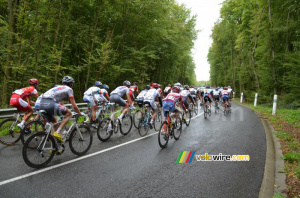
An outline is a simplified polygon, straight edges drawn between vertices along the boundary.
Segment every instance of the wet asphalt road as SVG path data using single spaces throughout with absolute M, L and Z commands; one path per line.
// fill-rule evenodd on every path
M 234 104 L 232 113 L 227 116 L 213 113 L 206 121 L 201 111 L 201 115 L 193 119 L 189 127 L 184 126 L 180 140 L 170 140 L 166 149 L 161 149 L 158 144 L 157 134 L 152 130 L 148 138 L 141 138 L 135 128 L 126 137 L 116 133 L 105 143 L 99 141 L 95 133 L 92 147 L 86 155 L 87 158 L 20 179 L 1 185 L 1 182 L 38 171 L 28 167 L 23 161 L 21 151 L 22 147 L 21 143 L 11 147 L 0 145 L 0 197 L 107 197 L 241 197 L 257 197 L 263 177 L 266 149 L 266 144 L 264 128 L 256 114 L 244 107 Z M 175 163 L 181 151 L 196 151 L 196 155 L 208 153 L 216 155 L 220 153 L 228 155 L 250 155 L 250 162 L 231 162 L 227 161 L 217 162 L 209 162 L 197 161 L 195 156 L 190 164 L 180 163 Z M 48 167 L 63 163 L 77 158 L 68 147 L 62 156 L 55 156 Z M 102 150 L 103 152 L 92 156 L 88 155 Z

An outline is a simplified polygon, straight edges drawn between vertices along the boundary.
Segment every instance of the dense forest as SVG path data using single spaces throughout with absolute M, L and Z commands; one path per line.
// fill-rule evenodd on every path
M 215 23 L 212 34 L 213 43 L 208 54 L 208 60 L 211 66 L 210 75 L 210 80 L 213 85 L 231 85 L 237 94 L 243 92 L 248 100 L 253 100 L 256 92 L 259 94 L 259 103 L 271 103 L 274 94 L 279 95 L 279 100 L 280 104 L 290 108 L 299 108 L 300 106 L 300 39 L 300 1 L 296 0 L 227 0 L 223 2 L 220 15 L 222 17 Z
M 50 0 L 0 0 L 0 62 L 1 66 L 0 75 L 0 84 L 1 90 L 0 107 L 8 107 L 11 92 L 18 88 L 26 86 L 29 78 L 36 78 L 40 80 L 39 92 L 44 92 L 55 84 L 60 83 L 63 76 L 68 75 L 72 76 L 76 82 L 74 89 L 77 101 L 81 101 L 82 94 L 95 80 L 99 80 L 113 88 L 120 85 L 126 79 L 132 82 L 136 81 L 141 85 L 145 85 L 150 82 L 158 82 L 163 85 L 178 81 L 188 84 L 196 83 L 196 78 L 194 70 L 195 65 L 191 53 L 193 42 L 197 36 L 195 28 L 196 17 L 192 15 L 189 9 L 177 4 L 175 0 Z

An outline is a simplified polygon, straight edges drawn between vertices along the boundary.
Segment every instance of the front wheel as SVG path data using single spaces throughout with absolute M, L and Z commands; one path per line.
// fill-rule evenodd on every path
M 12 118 L 4 120 L 0 124 L 0 143 L 5 145 L 10 146 L 15 144 L 20 140 L 21 130 L 21 129 L 16 125 L 20 123 L 17 119 L 13 118 Z
M 71 151 L 75 154 L 79 156 L 84 155 L 90 148 L 92 144 L 93 138 L 93 136 L 91 132 L 89 127 L 85 125 L 79 125 L 77 130 L 77 127 L 74 128 L 70 135 L 69 144 Z
M 145 116 L 141 118 L 140 121 L 138 129 L 140 136 L 143 137 L 148 133 L 149 129 L 149 124 L 147 116 Z
M 131 131 L 132 125 L 132 117 L 130 115 L 126 114 L 122 119 L 122 124 L 120 126 L 120 132 L 122 135 L 126 135 Z
M 33 168 L 41 168 L 45 166 L 51 161 L 55 154 L 56 150 L 56 146 L 55 139 L 50 135 L 44 132 L 39 132 L 35 134 L 34 134 L 28 138 L 23 147 L 22 154 L 24 160 L 27 165 Z
M 162 124 L 158 133 L 158 141 L 159 145 L 162 149 L 166 147 L 169 139 L 169 133 L 168 122 L 166 121 L 165 120 Z M 164 130 L 167 129 L 166 131 Z

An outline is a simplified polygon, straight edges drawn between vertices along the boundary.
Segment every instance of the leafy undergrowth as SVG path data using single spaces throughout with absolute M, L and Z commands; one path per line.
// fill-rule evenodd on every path
M 288 197 L 300 197 L 300 109 L 295 110 L 285 109 L 277 109 L 276 115 L 272 115 L 272 108 L 269 107 L 259 106 L 254 107 L 253 104 L 243 103 L 248 107 L 257 112 L 268 119 L 272 124 L 275 131 L 274 133 L 279 140 L 281 145 L 281 149 L 283 153 L 283 159 L 285 163 L 285 172 L 287 177 L 286 179 L 287 187 L 286 192 L 288 195 Z

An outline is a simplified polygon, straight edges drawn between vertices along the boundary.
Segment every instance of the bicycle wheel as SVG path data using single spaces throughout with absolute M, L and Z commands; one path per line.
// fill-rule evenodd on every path
M 134 113 L 133 117 L 133 121 L 134 127 L 138 129 L 140 121 L 142 118 L 142 112 L 139 110 L 138 110 Z
M 26 141 L 30 136 L 39 132 L 43 132 L 45 131 L 45 127 L 44 124 L 40 121 L 32 121 L 28 123 L 27 123 L 23 129 L 21 130 L 21 134 L 20 136 L 22 137 L 20 137 L 23 144 L 24 145 Z
M 209 108 L 208 111 L 208 115 L 211 116 L 211 108 Z
M 225 103 L 224 115 L 226 116 L 228 114 L 227 105 Z
M 158 110 L 157 114 L 154 121 L 154 127 L 155 131 L 159 131 L 159 129 L 162 123 L 162 115 L 160 110 Z
M 207 119 L 208 110 L 207 109 L 207 105 L 205 105 L 204 108 L 204 118 Z
M 169 130 L 167 121 L 164 121 L 162 124 L 158 133 L 158 141 L 159 145 L 162 149 L 166 147 L 169 139 L 168 129 Z M 164 128 L 167 128 L 167 131 L 164 131 Z
M 92 144 L 93 138 L 93 136 L 91 132 L 89 127 L 85 125 L 80 125 L 78 126 L 79 130 L 79 132 L 76 127 L 72 130 L 71 135 L 70 133 L 69 146 L 70 148 L 73 153 L 79 156 L 84 155 L 90 148 Z
M 185 113 L 185 122 L 186 126 L 190 126 L 189 125 L 191 121 L 192 115 L 190 111 L 187 111 L 189 112 Z
M 99 123 L 97 131 L 97 135 L 99 140 L 103 142 L 107 141 L 111 136 L 112 134 L 113 128 L 113 124 L 111 125 L 111 129 L 109 132 L 108 129 L 109 124 L 111 121 L 111 119 L 107 117 L 105 118 Z
M 23 147 L 22 154 L 24 160 L 27 165 L 33 168 L 41 168 L 45 166 L 51 161 L 55 154 L 56 148 L 56 144 L 54 139 L 53 136 L 46 134 L 48 133 L 43 132 L 39 132 L 35 134 L 34 134 L 28 138 Z M 48 135 L 48 138 L 46 138 L 47 136 Z
M 198 104 L 195 104 L 194 107 L 194 111 L 196 116 L 198 113 Z
M 21 130 L 17 125 L 19 123 L 21 123 L 15 118 L 8 118 L 10 119 L 3 120 L 0 124 L 0 143 L 5 145 L 10 146 L 15 144 L 20 140 Z
M 173 131 L 174 139 L 177 140 L 180 138 L 182 130 L 182 121 L 180 117 L 176 118 L 176 119 L 173 126 Z
M 194 108 L 194 106 L 191 102 L 189 105 L 189 112 L 190 110 L 192 117 L 193 115 L 195 106 Z
M 127 115 L 124 116 L 122 120 L 122 124 L 120 126 L 120 132 L 122 135 L 126 135 L 131 131 L 132 125 L 132 118 L 131 116 L 127 114 Z
M 143 137 L 147 134 L 150 128 L 149 129 L 149 124 L 147 118 L 147 116 L 145 116 L 141 119 L 140 120 L 140 121 L 138 129 L 140 136 Z

